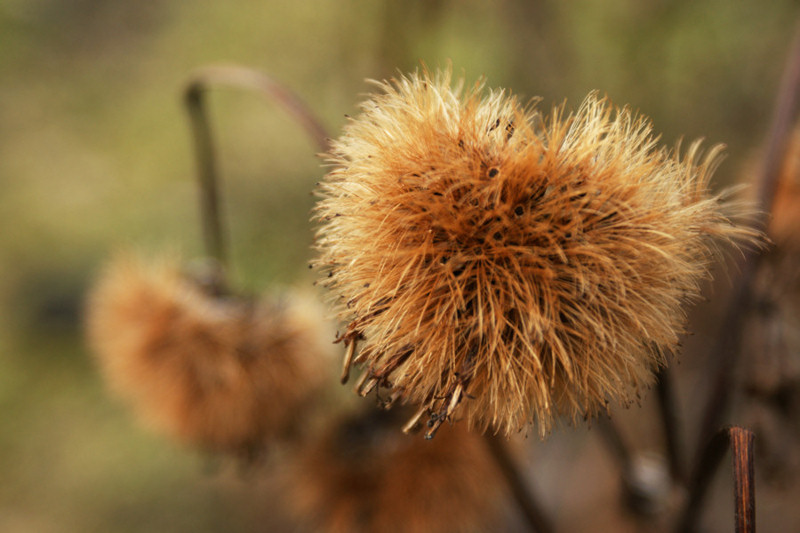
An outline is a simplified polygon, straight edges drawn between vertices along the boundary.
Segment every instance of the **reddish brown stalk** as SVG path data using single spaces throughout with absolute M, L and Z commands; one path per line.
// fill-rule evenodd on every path
M 714 475 L 727 452 L 730 446 L 733 452 L 734 497 L 736 533 L 755 533 L 755 495 L 753 455 L 754 435 L 751 431 L 734 426 L 724 428 L 716 433 L 703 449 L 699 466 L 695 471 L 688 487 L 688 497 L 676 529 L 676 533 L 690 533 L 696 530 L 697 523 L 709 487 Z
M 754 458 L 753 454 L 754 444 L 754 434 L 750 431 L 734 426 L 730 431 L 731 442 L 733 453 L 735 512 L 736 533 L 755 533 L 756 527 L 755 516 L 755 493 Z

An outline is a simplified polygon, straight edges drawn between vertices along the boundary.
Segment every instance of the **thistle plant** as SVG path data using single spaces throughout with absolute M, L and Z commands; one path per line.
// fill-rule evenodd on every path
M 185 443 L 210 451 L 254 453 L 268 442 L 291 436 L 298 414 L 311 402 L 325 375 L 320 366 L 326 352 L 326 345 L 319 335 L 321 315 L 313 300 L 295 294 L 255 301 L 239 297 L 223 297 L 209 294 L 202 285 L 181 272 L 178 262 L 166 258 L 148 262 L 129 254 L 120 256 L 110 262 L 90 295 L 87 316 L 88 338 L 110 387 L 130 403 L 145 422 Z
M 110 387 L 129 400 L 145 420 L 182 441 L 212 451 L 258 453 L 266 443 L 294 435 L 297 421 L 303 419 L 323 383 L 328 345 L 322 341 L 326 323 L 317 301 L 293 290 L 256 299 L 232 293 L 226 280 L 227 242 L 220 214 L 218 171 L 205 94 L 214 85 L 230 86 L 258 92 L 293 115 L 319 145 L 326 146 L 324 129 L 295 94 L 265 74 L 232 64 L 203 67 L 192 74 L 184 89 L 183 98 L 190 121 L 198 167 L 202 219 L 207 256 L 201 263 L 206 267 L 190 276 L 183 272 L 177 259 L 146 261 L 130 254 L 119 256 L 109 263 L 90 295 L 87 316 L 87 335 Z
M 547 115 L 501 90 L 485 90 L 481 82 L 470 88 L 447 72 L 424 72 L 377 84 L 380 92 L 363 103 L 361 115 L 351 120 L 328 154 L 331 170 L 318 187 L 316 261 L 339 318 L 348 325 L 338 339 L 346 345 L 343 382 L 354 364 L 364 366 L 356 389 L 363 396 L 376 389 L 388 405 L 397 402 L 419 406 L 407 430 L 427 415 L 428 437 L 445 421 L 463 417 L 470 425 L 508 435 L 534 422 L 543 436 L 559 417 L 574 419 L 592 416 L 613 400 L 625 405 L 636 400 L 677 346 L 686 324 L 684 305 L 696 300 L 722 243 L 744 243 L 757 234 L 734 223 L 745 212 L 725 194 L 712 194 L 709 181 L 721 159 L 722 147 L 716 144 L 704 153 L 698 140 L 685 150 L 661 148 L 648 120 L 591 93 L 573 114 L 558 106 Z

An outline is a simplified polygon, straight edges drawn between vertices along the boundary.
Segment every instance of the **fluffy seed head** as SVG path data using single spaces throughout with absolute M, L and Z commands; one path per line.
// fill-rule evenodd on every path
M 347 533 L 376 531 L 450 533 L 497 529 L 497 518 L 502 505 L 502 486 L 480 436 L 459 425 L 445 428 L 434 442 L 426 442 L 397 432 L 398 416 L 383 410 L 372 409 L 368 412 L 351 414 L 333 423 L 303 448 L 287 473 L 286 479 L 290 508 L 301 520 L 310 521 L 315 530 Z
M 325 349 L 316 330 L 320 315 L 301 298 L 287 298 L 282 302 L 268 301 L 248 302 L 241 299 L 212 297 L 181 273 L 177 262 L 168 259 L 147 263 L 128 254 L 111 261 L 90 295 L 87 313 L 87 332 L 90 344 L 112 389 L 126 398 L 146 421 L 184 442 L 214 451 L 254 452 L 269 439 L 287 436 L 324 377 L 320 371 L 320 361 Z
M 386 387 L 402 402 L 417 404 L 429 417 L 429 437 L 442 421 L 461 414 L 475 425 L 509 434 L 533 420 L 544 434 L 557 415 L 590 416 L 611 400 L 631 402 L 676 345 L 686 323 L 682 304 L 698 297 L 700 281 L 707 276 L 717 241 L 751 239 L 755 233 L 731 224 L 729 203 L 709 193 L 709 178 L 720 160 L 720 145 L 702 155 L 698 141 L 684 155 L 659 147 L 648 121 L 591 94 L 573 115 L 556 108 L 547 116 L 501 91 L 485 91 L 480 84 L 465 91 L 463 81 L 452 84 L 450 73 L 422 73 L 379 84 L 381 91 L 363 104 L 361 115 L 348 123 L 329 155 L 333 168 L 317 189 L 322 198 L 316 207 L 318 260 L 339 315 L 349 325 L 341 338 L 347 346 L 347 359 L 366 367 L 358 388 L 363 395 L 376 387 Z

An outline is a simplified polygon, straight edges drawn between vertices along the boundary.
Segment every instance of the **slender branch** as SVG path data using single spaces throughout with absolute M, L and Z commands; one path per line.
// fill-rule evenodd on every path
M 728 428 L 716 432 L 702 450 L 697 467 L 694 471 L 688 487 L 688 496 L 675 533 L 690 533 L 694 531 L 710 483 L 728 449 L 729 443 Z
M 671 475 L 674 483 L 685 484 L 686 476 L 684 469 L 684 458 L 681 443 L 680 425 L 673 379 L 671 371 L 667 367 L 663 367 L 658 374 L 656 388 L 658 403 L 658 408 L 662 425 Z
M 522 477 L 517 466 L 509 453 L 506 443 L 502 438 L 496 435 L 486 434 L 484 439 L 490 452 L 503 476 L 508 484 L 513 496 L 532 531 L 540 533 L 551 533 L 554 529 L 551 521 Z
M 215 148 L 207 115 L 205 111 L 203 90 L 197 84 L 188 87 L 184 95 L 185 104 L 189 115 L 194 141 L 194 148 L 200 188 L 200 203 L 204 242 L 207 255 L 215 259 L 222 265 L 227 265 L 227 252 L 219 209 L 218 173 Z
M 721 429 L 709 440 L 702 453 L 699 467 L 694 472 L 688 488 L 688 496 L 676 529 L 676 533 L 690 533 L 694 532 L 712 479 L 728 450 L 733 445 L 733 461 L 736 533 L 755 533 L 755 501 L 753 455 L 754 434 L 748 430 L 734 426 Z
M 204 95 L 207 90 L 215 86 L 228 86 L 257 92 L 282 108 L 301 125 L 319 150 L 326 151 L 329 146 L 329 140 L 326 130 L 314 114 L 293 91 L 264 74 L 248 68 L 234 65 L 216 65 L 200 68 L 191 74 L 183 92 L 184 101 L 189 116 L 194 142 L 195 154 L 201 193 L 201 214 L 206 253 L 217 260 L 224 266 L 227 262 L 227 246 L 222 225 L 219 208 L 220 200 L 217 158 Z
M 597 424 L 601 436 L 608 446 L 610 451 L 616 460 L 620 469 L 623 474 L 623 477 L 627 477 L 632 468 L 633 455 L 618 428 L 612 419 L 608 416 L 599 415 L 596 420 Z
M 739 354 L 743 319 L 750 302 L 750 288 L 756 273 L 760 254 L 756 249 L 745 252 L 740 268 L 741 272 L 733 292 L 733 296 L 721 326 L 717 344 L 712 353 L 711 361 L 716 367 L 714 380 L 698 433 L 698 450 L 722 424 L 731 399 L 733 374 Z M 764 162 L 760 173 L 758 202 L 761 210 L 761 226 L 766 228 L 766 218 L 772 206 L 782 163 L 786 150 L 788 138 L 797 113 L 800 96 L 800 24 L 798 24 L 789 52 L 773 115 Z M 703 467 L 696 459 L 693 469 L 698 469 Z
M 668 488 L 670 481 L 665 471 L 663 477 L 655 478 L 651 475 L 643 476 L 643 462 L 638 461 L 643 458 L 635 455 L 627 444 L 613 419 L 601 415 L 597 420 L 597 426 L 602 437 L 616 461 L 620 469 L 624 500 L 627 509 L 637 517 L 649 517 L 662 508 L 664 493 L 662 489 Z M 658 483 L 653 482 L 658 478 Z
M 736 533 L 755 533 L 756 529 L 754 461 L 754 434 L 750 431 L 734 426 L 730 431 L 732 449 L 733 453 L 735 514 Z

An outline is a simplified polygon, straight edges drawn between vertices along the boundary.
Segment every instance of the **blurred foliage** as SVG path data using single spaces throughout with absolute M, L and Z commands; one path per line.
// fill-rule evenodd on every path
M 720 0 L 494 1 L 460 0 L 320 0 L 308 2 L 198 2 L 78 0 L 7 0 L 0 5 L 0 267 L 0 472 L 0 529 L 6 531 L 250 531 L 260 527 L 234 490 L 209 479 L 202 470 L 203 461 L 140 429 L 117 403 L 107 397 L 82 343 L 80 313 L 86 287 L 112 249 L 129 245 L 150 253 L 179 247 L 189 256 L 202 252 L 189 132 L 179 98 L 182 84 L 193 67 L 216 62 L 234 62 L 262 69 L 295 89 L 335 133 L 370 88 L 363 79 L 384 77 L 425 64 L 434 67 L 448 63 L 471 80 L 485 74 L 490 86 L 505 86 L 525 99 L 541 95 L 545 109 L 565 100 L 573 107 L 592 89 L 652 117 L 666 144 L 702 136 L 728 145 L 730 157 L 717 174 L 719 182 L 735 181 L 763 138 L 798 7 L 795 1 Z M 324 171 L 298 125 L 254 95 L 219 89 L 210 98 L 223 175 L 224 214 L 230 229 L 236 282 L 254 291 L 274 283 L 310 285 L 306 264 L 312 232 L 308 220 L 313 185 Z

